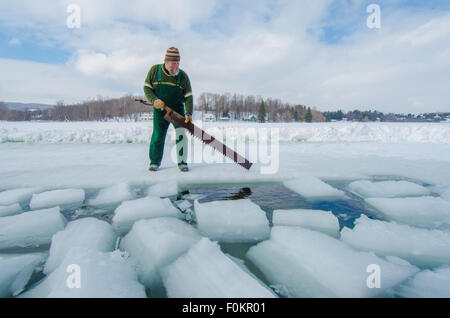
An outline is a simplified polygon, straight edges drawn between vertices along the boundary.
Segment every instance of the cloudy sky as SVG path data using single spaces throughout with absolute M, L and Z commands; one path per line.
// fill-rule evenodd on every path
M 96 0 L 1 0 L 0 5 L 0 101 L 54 103 L 58 100 L 77 102 L 98 96 L 117 97 L 128 93 L 141 94 L 144 79 L 151 65 L 162 62 L 165 51 L 169 46 L 177 46 L 182 54 L 181 67 L 189 74 L 195 97 L 202 92 L 231 93 L 277 98 L 285 102 L 306 104 L 322 111 L 329 110 L 375 109 L 383 112 L 414 113 L 450 110 L 450 0 L 385 0 L 381 1 L 345 0 L 164 0 Z M 368 28 L 368 6 L 373 3 L 381 8 L 381 28 Z M 80 9 L 81 28 L 70 28 L 74 12 L 68 10 L 70 4 L 76 4 Z

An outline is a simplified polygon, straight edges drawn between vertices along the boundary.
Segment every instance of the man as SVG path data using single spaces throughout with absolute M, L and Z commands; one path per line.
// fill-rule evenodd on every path
M 168 106 L 185 117 L 185 123 L 192 121 L 193 101 L 192 91 L 189 78 L 187 74 L 179 68 L 180 60 L 179 50 L 174 47 L 170 47 L 166 52 L 164 63 L 152 66 L 145 81 L 144 88 L 146 99 L 154 105 L 153 126 L 153 131 L 149 150 L 150 164 L 149 171 L 157 171 L 161 163 L 163 156 L 165 139 L 169 123 L 164 118 L 165 113 L 164 106 Z M 187 140 L 184 128 L 179 128 L 174 124 L 176 132 L 176 141 L 178 168 L 183 172 L 188 171 L 187 160 Z

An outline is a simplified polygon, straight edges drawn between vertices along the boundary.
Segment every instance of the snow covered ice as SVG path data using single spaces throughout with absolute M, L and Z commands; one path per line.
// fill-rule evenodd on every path
M 139 283 L 135 272 L 118 251 L 108 253 L 91 250 L 86 248 L 74 247 L 69 250 L 60 265 L 49 275 L 19 297 L 32 298 L 64 298 L 68 297 L 73 298 L 141 298 L 146 297 L 144 286 Z M 68 279 L 68 273 L 74 272 L 78 267 L 82 274 L 79 278 L 79 285 L 75 285 L 78 282 L 73 282 L 74 286 L 67 283 Z
M 326 200 L 330 201 L 342 199 L 344 196 L 344 192 L 340 190 L 334 188 L 322 181 L 318 178 L 313 176 L 306 176 L 301 178 L 285 181 L 284 184 L 286 187 L 308 199 L 313 200 Z
M 228 201 L 217 201 L 200 204 L 196 200 L 194 205 L 196 220 L 201 234 L 213 240 L 224 242 L 256 242 L 266 239 L 269 235 L 270 230 L 268 221 L 264 211 L 250 200 L 232 200 Z
M 359 219 L 355 221 L 356 226 L 352 229 L 344 228 L 341 232 L 341 240 L 346 243 L 356 248 L 367 251 L 372 251 L 380 255 L 384 255 L 397 256 L 423 268 L 430 268 L 443 265 L 450 263 L 450 233 L 438 230 L 424 229 L 413 227 L 408 225 L 369 219 L 366 215 L 362 215 Z
M 30 204 L 30 208 L 34 210 L 37 209 L 47 208 L 51 207 L 58 206 L 62 209 L 70 209 L 80 207 L 84 201 L 85 197 L 85 193 L 83 189 L 64 189 L 62 190 L 56 190 L 48 191 L 37 194 L 33 194 Z
M 66 221 L 60 211 L 59 207 L 54 208 L 25 212 L 18 215 L 4 217 L 0 217 L 0 250 L 18 247 L 36 247 L 49 244 L 51 241 L 53 235 L 65 227 Z
M 298 227 L 276 226 L 272 228 L 270 239 L 250 248 L 247 256 L 264 274 L 267 279 L 274 285 L 282 285 L 287 292 L 286 297 L 368 297 L 383 296 L 386 290 L 398 284 L 418 270 L 406 262 L 390 262 L 367 252 L 357 252 L 342 242 L 321 233 Z M 383 275 L 382 288 L 367 288 L 367 269 L 372 263 L 379 266 Z
M 401 198 L 369 198 L 364 200 L 375 209 L 375 213 L 377 213 L 383 218 L 394 221 L 427 228 L 450 228 L 450 202 L 437 197 L 425 196 L 427 197 Z
M 64 123 L 2 122 L 0 130 L 0 153 L 9 155 L 0 157 L 0 254 L 0 264 L 8 264 L 8 271 L 0 271 L 0 288 L 3 296 L 54 297 L 152 297 L 154 288 L 164 290 L 167 297 L 312 297 L 375 297 L 379 296 L 414 297 L 445 295 L 450 260 L 448 256 L 450 167 L 450 124 L 335 123 L 309 124 L 264 124 L 264 128 L 280 128 L 280 168 L 272 175 L 261 175 L 258 161 L 249 172 L 233 164 L 188 162 L 191 170 L 182 175 L 170 157 L 174 131 L 170 127 L 161 169 L 156 173 L 148 172 L 148 144 L 151 133 L 151 123 L 68 122 Z M 214 136 L 222 129 L 233 132 L 238 143 L 243 142 L 242 129 L 259 127 L 259 124 L 214 122 L 202 127 Z M 78 264 L 88 270 L 88 281 L 82 281 L 83 290 L 67 290 L 66 282 L 69 264 Z M 249 198 L 226 200 L 213 190 L 220 184 L 252 189 Z M 381 289 L 366 288 L 369 264 L 381 265 Z M 254 191 L 259 184 L 275 185 L 276 191 Z M 39 257 L 34 253 L 36 249 L 43 252 Z M 201 189 L 188 193 L 182 190 Z
M 57 232 L 52 238 L 49 254 L 49 256 L 45 264 L 44 273 L 47 274 L 53 271 L 62 261 L 70 248 L 75 247 L 83 247 L 102 252 L 109 252 L 114 250 L 117 237 L 113 230 L 111 225 L 104 221 L 93 218 L 83 218 L 68 223 L 64 230 Z
M 339 222 L 337 218 L 333 215 L 331 211 L 296 209 L 298 210 L 274 210 L 273 215 L 273 225 L 299 226 L 324 233 L 336 238 L 339 238 Z
M 164 199 L 150 196 L 144 198 L 122 202 L 120 206 L 116 208 L 112 223 L 115 230 L 122 234 L 128 232 L 136 221 L 141 219 L 161 217 L 172 217 L 183 218 L 183 217 L 180 211 L 174 207 L 168 198 Z
M 275 297 L 273 293 L 245 271 L 233 261 L 220 251 L 220 247 L 206 238 L 201 238 L 190 250 L 164 269 L 162 274 L 164 283 L 169 297 L 184 298 L 270 298 Z
M 128 253 L 136 264 L 137 271 L 141 282 L 152 290 L 153 287 L 157 288 L 161 282 L 160 273 L 162 269 L 184 253 L 201 238 L 198 232 L 195 228 L 180 220 L 175 218 L 155 218 L 135 222 L 131 231 L 120 241 L 120 248 Z
M 407 196 L 425 196 L 430 194 L 430 190 L 424 187 L 414 183 L 405 181 L 387 181 L 373 182 L 366 180 L 361 180 L 350 183 L 349 187 L 350 191 L 362 197 L 367 198 L 385 198 Z

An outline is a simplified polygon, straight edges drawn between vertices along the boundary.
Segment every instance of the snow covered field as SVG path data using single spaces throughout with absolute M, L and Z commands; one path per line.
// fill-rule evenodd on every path
M 261 156 L 260 140 L 250 133 L 247 137 L 249 145 L 257 145 L 258 155 L 250 172 L 230 162 L 223 162 L 195 140 L 189 144 L 202 154 L 203 162 L 196 160 L 194 152 L 189 153 L 191 172 L 180 174 L 173 159 L 174 131 L 170 128 L 161 170 L 156 173 L 147 172 L 151 123 L 63 122 L 0 122 L 0 296 L 57 297 L 139 297 L 160 295 L 152 290 L 164 289 L 168 297 L 376 297 L 381 296 L 410 297 L 427 296 L 450 297 L 449 277 L 450 259 L 450 124 L 341 123 L 303 124 L 195 123 L 220 140 L 222 135 L 233 148 L 245 147 L 245 131 L 258 130 L 257 137 L 274 128 L 278 129 L 279 145 Z M 337 228 L 337 218 L 327 211 L 301 209 L 277 210 L 273 221 L 250 200 L 237 200 L 229 204 L 199 202 L 194 195 L 185 195 L 174 202 L 178 192 L 191 186 L 208 187 L 219 184 L 256 184 L 261 183 L 281 184 L 309 202 L 344 202 L 350 198 L 359 200 L 367 213 L 356 220 L 354 228 Z M 241 259 L 224 253 L 221 246 L 228 243 L 249 245 Z M 107 210 L 113 212 L 113 218 L 100 221 L 98 215 Z M 274 173 L 261 173 L 262 168 L 271 165 Z M 81 275 L 77 276 L 76 267 L 66 270 L 72 264 L 79 265 Z M 335 189 L 333 182 L 343 182 L 344 188 Z

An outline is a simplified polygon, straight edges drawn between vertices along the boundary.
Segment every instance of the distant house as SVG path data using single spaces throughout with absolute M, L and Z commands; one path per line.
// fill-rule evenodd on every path
M 208 122 L 216 121 L 216 119 L 214 115 L 215 114 L 209 113 L 205 113 L 207 114 L 203 114 L 203 121 Z
M 244 119 L 245 121 L 249 121 L 256 122 L 258 119 L 257 115 L 253 114 L 251 114 L 245 118 Z

